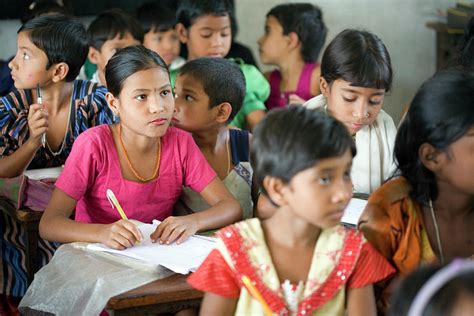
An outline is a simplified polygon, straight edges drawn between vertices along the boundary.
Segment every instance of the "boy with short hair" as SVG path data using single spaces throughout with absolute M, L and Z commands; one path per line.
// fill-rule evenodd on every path
M 137 18 L 140 22 L 143 28 L 144 34 L 143 45 L 147 48 L 152 50 L 159 54 L 167 64 L 171 70 L 179 68 L 185 63 L 185 59 L 179 56 L 180 52 L 181 44 L 175 29 L 176 23 L 176 11 L 168 4 L 162 1 L 144 3 L 137 11 Z
M 0 99 L 0 178 L 11 178 L 19 176 L 28 168 L 34 169 L 60 166 L 64 164 L 71 150 L 74 141 L 78 135 L 90 127 L 112 122 L 112 115 L 105 98 L 106 88 L 88 81 L 75 80 L 87 56 L 88 48 L 87 34 L 83 24 L 63 15 L 45 15 L 26 22 L 18 31 L 17 48 L 16 55 L 9 63 L 16 90 Z M 3 271 L 0 288 L 0 293 L 8 297 L 1 299 L 15 302 L 24 295 L 27 287 L 25 244 L 27 243 L 25 230 L 18 222 L 9 220 L 7 215 L 1 215 L 0 219 Z M 57 245 L 39 240 L 37 264 L 43 265 L 48 262 Z M 41 91 L 42 103 L 40 97 L 37 91 Z
M 227 125 L 241 109 L 245 95 L 245 78 L 238 65 L 232 61 L 220 58 L 199 58 L 188 62 L 180 70 L 176 79 L 175 92 L 176 92 L 174 124 L 178 127 L 192 133 L 194 139 L 209 163 L 234 197 L 238 200 L 242 207 L 244 220 L 253 216 L 253 204 L 252 197 L 256 196 L 256 189 L 252 185 L 252 168 L 250 164 L 249 132 L 245 130 L 231 129 Z M 208 209 L 209 205 L 195 192 L 188 188 L 183 188 L 183 192 L 179 201 L 175 208 L 178 215 L 184 215 Z
M 88 58 L 91 63 L 96 65 L 97 69 L 90 80 L 106 86 L 105 77 L 105 67 L 108 61 L 117 50 L 134 45 L 140 45 L 143 41 L 143 31 L 138 21 L 132 16 L 119 9 L 111 9 L 100 14 L 92 21 L 87 30 L 89 38 L 89 49 Z
M 186 0 L 181 0 L 176 13 L 178 23 L 176 27 L 180 41 L 186 45 L 188 50 L 188 61 L 201 57 L 207 57 L 222 58 L 226 56 L 230 49 L 232 33 L 231 28 L 231 21 L 230 17 L 232 12 L 231 4 L 226 0 L 204 0 L 200 1 Z M 230 124 L 230 125 L 240 128 L 245 128 L 250 130 L 264 117 L 266 108 L 264 102 L 269 96 L 270 88 L 268 83 L 263 75 L 255 67 L 236 60 L 245 76 L 246 82 L 246 94 L 242 108 Z M 175 80 L 177 71 L 170 73 L 173 85 Z

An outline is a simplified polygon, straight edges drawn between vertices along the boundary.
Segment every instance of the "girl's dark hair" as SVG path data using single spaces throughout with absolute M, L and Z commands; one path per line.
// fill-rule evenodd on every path
M 321 111 L 315 111 L 299 106 L 290 106 L 289 108 L 272 110 L 265 117 L 255 128 L 252 141 L 251 163 L 256 176 L 257 182 L 262 192 L 266 193 L 262 183 L 266 176 L 277 177 L 287 184 L 298 173 L 312 167 L 322 159 L 341 156 L 349 149 L 354 157 L 356 153 L 355 144 L 346 127 L 340 122 Z
M 18 33 L 23 32 L 29 32 L 29 37 L 32 43 L 40 49 L 45 52 L 48 59 L 48 63 L 45 69 L 49 69 L 52 65 L 63 62 L 67 64 L 69 69 L 64 81 L 71 82 L 78 76 L 80 69 L 86 60 L 88 51 L 87 36 L 84 26 L 79 22 L 74 20 L 67 16 L 60 14 L 54 14 L 52 15 L 43 15 L 28 21 L 18 30 Z
M 233 108 L 228 120 L 230 122 L 235 116 L 241 108 L 244 100 L 246 88 L 244 75 L 238 65 L 233 61 L 222 58 L 209 58 L 198 58 L 188 62 L 179 69 L 179 75 L 186 75 L 190 76 L 197 82 L 201 84 L 205 93 L 209 98 L 209 107 L 210 109 L 224 102 L 229 102 Z
M 143 28 L 144 33 L 147 33 L 151 31 L 155 33 L 160 32 L 165 32 L 174 28 L 176 24 L 176 10 L 172 8 L 170 4 L 165 1 L 155 1 L 146 3 L 137 9 L 137 19 L 141 24 Z
M 100 51 L 103 45 L 106 41 L 114 39 L 118 35 L 122 38 L 128 33 L 130 33 L 132 37 L 141 43 L 143 43 L 144 32 L 141 26 L 137 19 L 119 8 L 114 8 L 101 13 L 92 21 L 87 30 L 87 33 L 89 37 L 89 45 Z
M 197 18 L 208 15 L 217 16 L 228 16 L 230 20 L 232 15 L 233 9 L 233 4 L 228 0 L 180 0 L 178 6 L 176 14 L 177 22 L 183 24 L 185 28 L 189 28 L 193 25 Z
M 321 76 L 330 84 L 334 81 L 340 79 L 351 83 L 352 86 L 383 89 L 387 92 L 391 89 L 392 79 L 393 74 L 390 56 L 385 45 L 379 37 L 369 32 L 351 29 L 346 29 L 340 33 L 333 39 L 325 50 L 322 58 L 321 67 Z
M 459 275 L 448 282 L 434 295 L 428 304 L 422 316 L 440 316 L 451 315 L 453 309 L 462 293 L 468 293 L 474 295 L 474 272 L 466 272 Z M 424 266 L 414 271 L 402 281 L 396 288 L 392 297 L 389 311 L 387 316 L 392 316 L 407 315 L 415 297 L 425 283 L 437 272 L 442 268 L 435 266 Z
M 420 146 L 424 143 L 430 144 L 437 149 L 443 151 L 448 151 L 450 145 L 464 135 L 468 130 L 474 126 L 474 81 L 460 69 L 453 68 L 440 72 L 423 84 L 415 96 L 404 120 L 398 130 L 395 143 L 394 152 L 399 174 L 406 178 L 412 186 L 411 196 L 419 203 L 426 205 L 430 198 L 436 199 L 438 192 L 434 174 L 423 165 L 418 154 Z
M 105 76 L 107 88 L 114 96 L 118 96 L 121 92 L 124 83 L 126 79 L 137 72 L 158 67 L 163 69 L 169 76 L 169 72 L 166 64 L 160 56 L 155 52 L 140 45 L 135 46 L 130 46 L 122 49 L 117 52 L 113 56 L 108 62 L 105 69 Z
M 321 9 L 316 6 L 309 3 L 293 3 L 291 4 L 284 4 L 278 5 L 273 8 L 267 13 L 266 17 L 273 16 L 278 20 L 283 29 L 283 34 L 287 35 L 292 32 L 296 33 L 301 43 L 301 54 L 305 62 L 315 62 L 318 58 L 325 41 L 327 33 L 327 29 L 323 21 Z

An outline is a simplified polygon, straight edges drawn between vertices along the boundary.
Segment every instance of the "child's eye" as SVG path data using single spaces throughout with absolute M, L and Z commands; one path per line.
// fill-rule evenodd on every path
M 343 97 L 343 100 L 347 102 L 353 102 L 357 99 L 355 98 L 349 98 Z
M 328 185 L 331 181 L 330 177 L 324 176 L 325 177 L 320 177 L 318 180 L 319 184 L 324 185 Z
M 231 33 L 229 32 L 222 32 L 221 35 L 223 37 L 227 37 L 231 35 Z
M 351 180 L 351 170 L 347 170 L 344 174 L 345 181 L 346 180 Z
M 194 101 L 194 98 L 192 96 L 188 95 L 186 95 L 185 98 L 185 100 L 190 102 Z
M 381 104 L 381 101 L 374 101 L 370 100 L 369 103 L 371 105 L 372 105 L 376 106 Z
M 29 60 L 30 58 L 30 57 L 27 53 L 23 53 L 22 55 L 22 59 L 25 60 Z
M 201 33 L 201 37 L 206 38 L 210 38 L 212 35 L 212 33 Z
M 139 95 L 134 98 L 139 101 L 143 101 L 147 99 L 146 98 L 147 96 L 143 94 L 141 95 Z
M 168 89 L 169 90 L 165 90 L 161 91 L 161 96 L 166 97 L 172 94 L 172 91 Z

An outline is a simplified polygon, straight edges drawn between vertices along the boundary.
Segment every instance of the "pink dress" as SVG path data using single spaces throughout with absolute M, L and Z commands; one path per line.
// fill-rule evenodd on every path
M 142 222 L 149 223 L 154 219 L 162 220 L 171 215 L 173 207 L 182 192 L 182 186 L 187 186 L 198 192 L 202 191 L 217 175 L 209 165 L 189 133 L 172 127 L 169 128 L 161 140 L 161 164 L 158 178 L 148 183 L 140 183 L 124 179 L 122 175 L 117 151 L 109 125 L 102 125 L 87 130 L 76 139 L 63 171 L 56 183 L 56 187 L 77 201 L 75 220 L 87 223 L 101 223 L 106 224 L 114 222 L 122 218 L 116 210 L 112 208 L 106 196 L 107 189 L 111 189 L 114 193 L 129 219 L 134 219 Z
M 280 92 L 281 74 L 279 70 L 275 70 L 271 72 L 269 81 L 270 85 L 270 95 L 267 100 L 265 104 L 268 110 L 275 108 L 283 107 L 288 105 L 289 95 L 295 94 L 305 100 L 310 100 L 313 96 L 311 93 L 311 78 L 313 70 L 317 67 L 319 67 L 319 63 L 309 63 L 305 64 L 299 79 L 296 91 Z

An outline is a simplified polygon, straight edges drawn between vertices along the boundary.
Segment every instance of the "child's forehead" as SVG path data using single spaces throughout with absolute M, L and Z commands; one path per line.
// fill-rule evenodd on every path
M 231 25 L 230 17 L 228 13 L 223 13 L 225 14 L 206 14 L 195 18 L 191 26 L 192 27 L 201 27 L 220 24 L 219 26 L 224 27 L 230 27 Z
M 182 74 L 178 74 L 177 81 L 176 79 L 177 86 L 182 86 L 179 88 L 184 89 L 191 89 L 196 91 L 197 92 L 203 93 L 207 95 L 204 88 L 202 80 L 196 76 L 192 74 L 188 73 L 184 73 Z
M 28 31 L 21 31 L 18 35 L 17 39 L 18 47 L 23 48 L 25 48 L 31 50 L 39 50 L 44 51 L 34 43 L 31 36 L 31 30 L 26 30 Z

